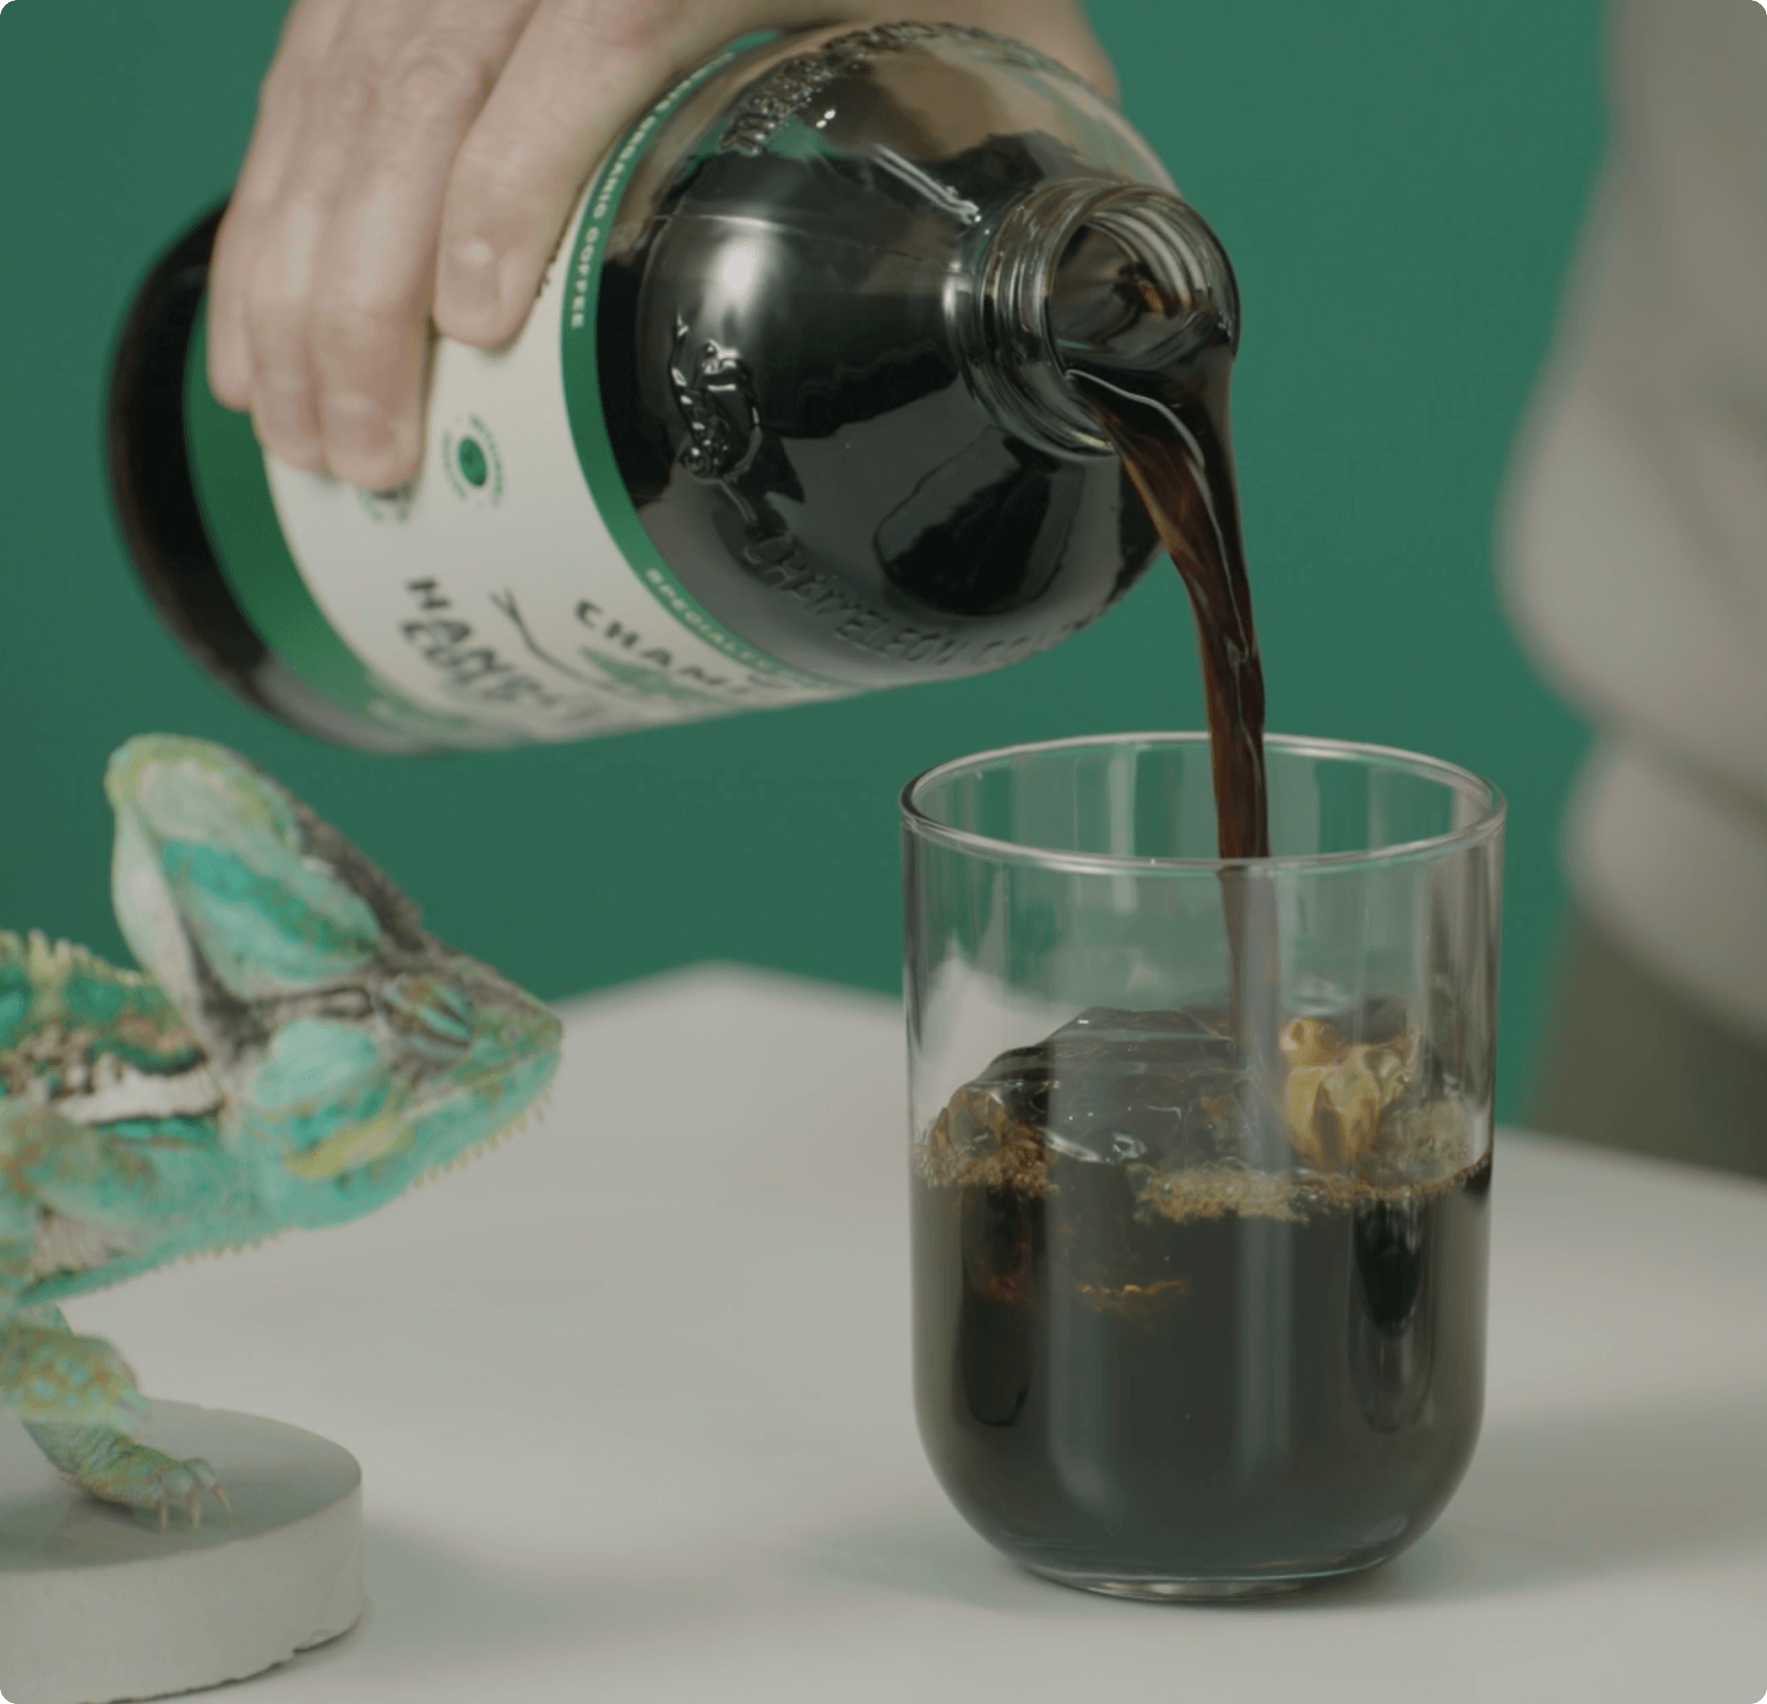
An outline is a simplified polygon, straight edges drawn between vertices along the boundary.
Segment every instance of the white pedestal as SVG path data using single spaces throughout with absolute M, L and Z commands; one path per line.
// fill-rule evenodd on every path
M 351 1454 L 320 1437 L 273 1421 L 172 1403 L 158 1403 L 137 1437 L 177 1458 L 202 1457 L 213 1466 L 232 1505 L 230 1515 L 206 1498 L 201 1526 L 191 1531 L 185 1511 L 173 1508 L 165 1533 L 154 1516 L 96 1503 L 62 1482 L 16 1421 L 0 1415 L 0 1694 L 11 1704 L 99 1704 L 185 1692 L 253 1675 L 350 1629 L 362 1613 L 360 1469 Z

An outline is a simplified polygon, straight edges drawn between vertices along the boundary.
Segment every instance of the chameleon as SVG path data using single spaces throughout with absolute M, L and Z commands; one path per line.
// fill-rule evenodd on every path
M 56 1469 L 93 1498 L 166 1517 L 176 1507 L 196 1526 L 207 1498 L 226 1507 L 226 1492 L 209 1462 L 176 1460 L 132 1438 L 147 1408 L 129 1365 L 109 1342 L 72 1332 L 62 1302 L 189 1256 L 251 1245 L 289 1229 L 331 1226 L 363 1216 L 501 1135 L 536 1107 L 558 1064 L 561 1029 L 555 1014 L 502 976 L 424 932 L 417 906 L 365 855 L 263 771 L 224 747 L 187 737 L 139 735 L 111 756 L 104 785 L 116 819 L 111 896 L 121 932 L 140 969 L 121 968 L 78 945 L 0 931 L 0 1409 L 17 1417 Z

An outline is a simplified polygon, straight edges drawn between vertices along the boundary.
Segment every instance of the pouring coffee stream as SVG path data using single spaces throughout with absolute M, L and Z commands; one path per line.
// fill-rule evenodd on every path
M 1229 431 L 1229 387 L 1239 328 L 1238 295 L 1226 255 L 1204 222 L 1181 201 L 1140 189 L 1105 193 L 1068 242 L 1046 285 L 1048 329 L 1056 366 L 1122 461 L 1186 587 L 1198 634 L 1221 859 L 1234 863 L 1270 856 L 1264 741 L 1265 698 Z M 1220 874 L 1230 963 L 1229 1013 L 1251 1080 L 1280 1086 L 1280 986 L 1273 893 L 1255 871 L 1231 866 Z M 1246 1156 L 1262 1165 L 1278 1160 L 1269 1153 Z M 1262 1120 L 1250 1120 L 1254 1143 Z

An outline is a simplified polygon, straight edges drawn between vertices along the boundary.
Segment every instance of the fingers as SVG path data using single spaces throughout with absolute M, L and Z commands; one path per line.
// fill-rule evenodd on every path
M 447 193 L 437 266 L 434 319 L 443 334 L 483 346 L 499 343 L 519 330 L 582 180 L 642 105 L 666 85 L 671 75 L 723 44 L 730 5 L 688 0 L 542 0 L 459 153 Z
M 265 449 L 291 465 L 327 469 L 347 480 L 381 489 L 414 472 L 420 452 L 420 404 L 436 236 L 449 168 L 534 0 L 300 0 L 266 84 L 260 123 L 217 251 L 213 283 L 211 377 L 220 400 L 249 406 Z
M 373 112 L 376 68 L 347 32 L 328 54 L 312 89 L 272 208 L 259 223 L 245 282 L 244 305 L 251 364 L 251 406 L 254 428 L 264 446 L 290 465 L 321 468 L 326 461 L 317 412 L 316 375 L 308 343 L 309 309 L 332 211 Z
M 263 224 L 270 215 L 304 119 L 308 83 L 340 25 L 351 0 L 301 0 L 288 14 L 276 58 L 260 89 L 257 118 L 240 175 L 217 234 L 208 287 L 208 377 L 214 393 L 225 405 L 242 411 L 250 406 L 253 367 L 247 326 L 246 289 Z
M 526 6 L 491 6 L 472 0 L 473 28 L 447 15 L 453 8 L 438 4 L 433 27 L 391 52 L 383 64 L 374 117 L 346 190 L 334 201 L 311 289 L 307 332 L 318 395 L 318 423 L 326 463 L 339 477 L 378 489 L 395 485 L 415 472 L 421 449 L 421 404 L 436 247 L 444 197 L 457 150 L 483 105 L 510 49 L 512 27 Z

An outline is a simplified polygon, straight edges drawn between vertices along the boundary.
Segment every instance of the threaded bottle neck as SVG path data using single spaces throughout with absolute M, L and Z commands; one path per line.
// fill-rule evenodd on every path
M 1018 437 L 1063 458 L 1090 458 L 1114 452 L 1072 376 L 1081 369 L 1154 377 L 1179 371 L 1209 346 L 1237 347 L 1240 303 L 1229 259 L 1205 221 L 1174 193 L 1115 180 L 1076 178 L 1042 184 L 1012 207 L 979 254 L 959 334 L 973 384 L 987 407 Z

